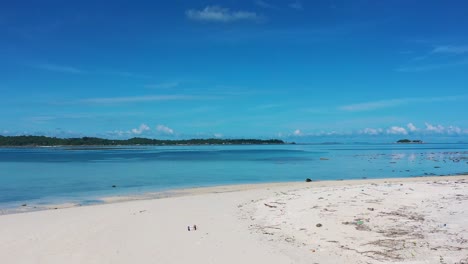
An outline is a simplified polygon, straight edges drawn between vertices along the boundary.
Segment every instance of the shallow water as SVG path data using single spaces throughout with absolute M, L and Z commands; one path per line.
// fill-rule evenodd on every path
M 350 145 L 259 145 L 237 146 L 185 146 L 163 147 L 53 148 L 0 148 L 0 208 L 13 208 L 25 203 L 38 205 L 54 203 L 75 202 L 83 204 L 99 203 L 99 197 L 108 196 L 134 194 L 180 188 L 235 184 L 292 181 L 302 181 L 307 178 L 315 180 L 326 180 L 398 177 L 468 173 L 468 144 L 416 144 L 412 145 L 390 144 Z

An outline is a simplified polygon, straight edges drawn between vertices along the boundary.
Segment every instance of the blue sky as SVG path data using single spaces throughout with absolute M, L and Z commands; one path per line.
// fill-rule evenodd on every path
M 66 137 L 77 136 L 97 136 L 111 138 L 145 137 L 160 138 L 228 137 L 284 138 L 300 141 L 333 138 L 435 138 L 456 140 L 468 138 L 468 3 L 464 1 L 292 1 L 255 0 L 248 1 L 192 1 L 81 1 L 10 1 L 0 4 L 0 135 L 37 134 Z

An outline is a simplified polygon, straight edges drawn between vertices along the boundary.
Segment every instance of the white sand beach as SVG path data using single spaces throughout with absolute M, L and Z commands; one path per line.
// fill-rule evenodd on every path
M 283 183 L 205 188 L 179 191 L 176 197 L 126 201 L 97 205 L 4 215 L 0 215 L 0 263 L 48 263 L 196 263 L 365 263 L 468 263 L 468 176 L 462 176 L 317 182 Z M 186 226 L 198 226 L 196 231 L 188 231 Z M 109 200 L 126 200 L 118 197 Z

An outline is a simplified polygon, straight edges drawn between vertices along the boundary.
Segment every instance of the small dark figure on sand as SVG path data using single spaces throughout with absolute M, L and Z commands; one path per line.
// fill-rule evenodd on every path
M 195 224 L 193 227 L 194 231 L 198 230 L 197 229 L 197 226 Z
M 187 227 L 188 231 L 192 231 L 191 230 L 190 226 Z

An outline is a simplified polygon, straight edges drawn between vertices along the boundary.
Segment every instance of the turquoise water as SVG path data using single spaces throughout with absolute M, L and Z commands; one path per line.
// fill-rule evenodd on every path
M 86 148 L 0 148 L 0 208 L 10 208 L 19 206 L 24 203 L 38 205 L 52 203 L 75 202 L 86 204 L 104 196 L 135 194 L 181 188 L 232 184 L 295 181 L 304 181 L 307 177 L 316 180 L 327 180 L 398 177 L 468 173 L 468 144 L 427 144 L 411 145 L 391 144 L 345 145 L 297 145 L 201 146 Z

